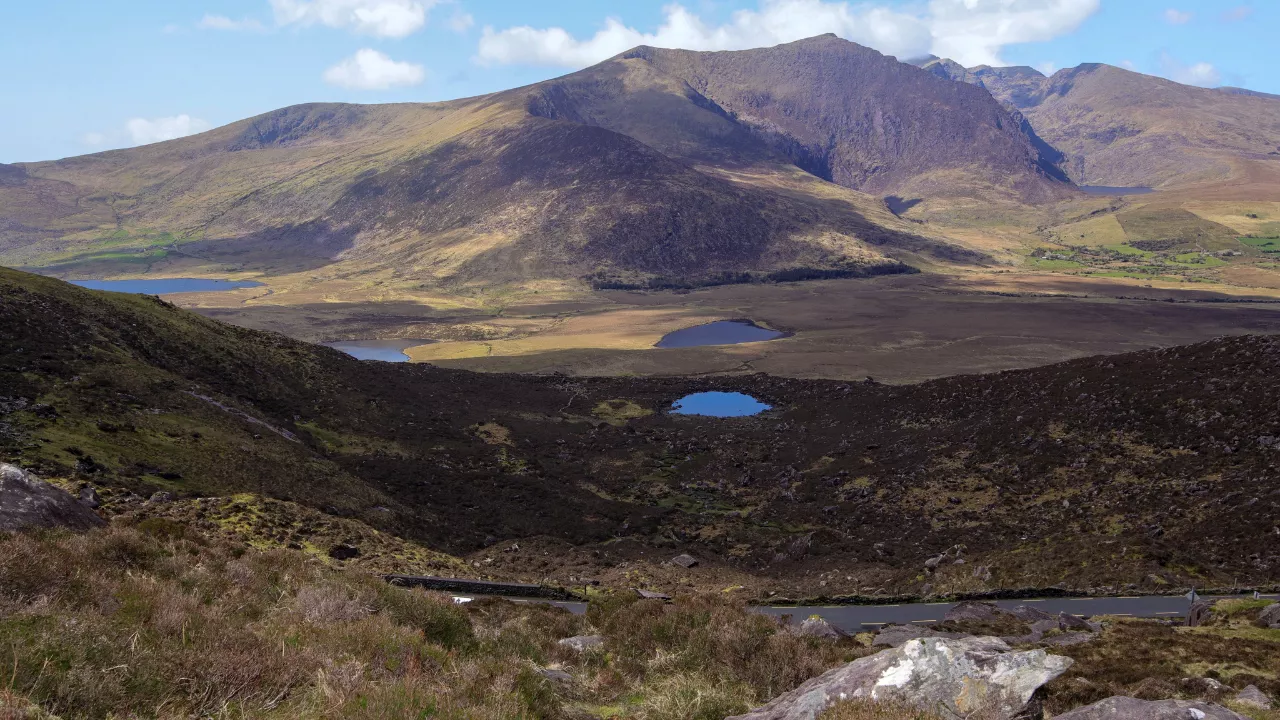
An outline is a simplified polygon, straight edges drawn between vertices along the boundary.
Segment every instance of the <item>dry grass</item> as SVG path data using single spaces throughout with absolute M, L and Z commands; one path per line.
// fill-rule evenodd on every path
M 554 607 L 485 600 L 459 607 L 448 596 L 396 588 L 356 570 L 339 570 L 299 550 L 260 550 L 167 528 L 163 533 L 119 525 L 80 536 L 62 534 L 0 535 L 0 709 L 2 720 L 43 717 L 33 707 L 65 719 L 110 717 L 363 718 L 439 717 L 487 719 L 582 717 L 613 713 L 641 719 L 718 718 L 750 708 L 837 664 L 868 651 L 851 642 L 837 644 L 793 635 L 772 620 L 722 598 L 685 598 L 673 604 L 622 598 L 593 604 L 585 618 Z M 590 631 L 605 635 L 604 649 L 580 654 L 558 645 L 558 639 Z M 575 678 L 562 686 L 538 673 L 544 667 L 562 668 Z

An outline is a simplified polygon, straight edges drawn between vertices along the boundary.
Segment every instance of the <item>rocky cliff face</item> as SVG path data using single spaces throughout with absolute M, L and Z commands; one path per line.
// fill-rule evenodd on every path
M 805 170 L 846 187 L 879 194 L 911 192 L 932 185 L 928 179 L 949 172 L 951 193 L 986 185 L 1000 185 L 1032 200 L 1058 197 L 1069 190 L 1014 116 L 979 88 L 957 84 L 869 49 L 829 35 L 770 48 L 735 52 L 708 53 L 640 47 L 620 57 L 643 60 L 664 73 L 679 78 Z M 946 191 L 934 182 L 935 195 Z

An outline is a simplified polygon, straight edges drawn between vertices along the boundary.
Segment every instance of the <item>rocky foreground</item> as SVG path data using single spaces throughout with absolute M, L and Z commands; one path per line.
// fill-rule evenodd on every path
M 767 618 L 721 596 L 598 595 L 582 617 L 554 607 L 485 600 L 458 606 L 448 596 L 394 587 L 375 575 L 299 549 L 262 551 L 161 518 L 118 518 L 108 527 L 91 508 L 95 498 L 73 496 L 16 467 L 0 465 L 0 646 L 13 655 L 8 688 L 0 692 L 0 718 L 92 718 L 149 716 L 160 706 L 171 718 L 227 713 L 246 718 L 398 718 L 421 717 L 701 720 L 1007 720 L 1055 717 L 1076 720 L 1276 720 L 1272 705 L 1280 687 L 1280 602 L 1236 600 L 1193 608 L 1187 628 L 1165 622 L 1049 614 L 1028 606 L 1007 610 L 982 602 L 961 603 L 932 626 L 893 626 L 852 637 L 815 616 L 797 624 Z

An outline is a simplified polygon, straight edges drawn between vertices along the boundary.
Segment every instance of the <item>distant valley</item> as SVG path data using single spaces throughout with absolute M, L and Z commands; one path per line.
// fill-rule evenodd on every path
M 1280 100 L 1257 92 L 1194 88 L 1104 65 L 1085 65 L 1046 76 L 1030 68 L 967 68 L 938 57 L 906 63 L 831 35 L 770 48 L 712 53 L 639 47 L 567 76 L 490 95 L 433 104 L 293 106 L 180 140 L 54 161 L 0 166 L 0 263 L 67 278 L 201 278 L 257 281 L 256 289 L 171 296 L 185 305 L 228 321 L 324 342 L 414 338 L 438 341 L 408 352 L 412 358 L 469 367 L 554 368 L 582 374 L 653 367 L 617 357 L 648 348 L 665 333 L 702 322 L 760 316 L 787 297 L 782 326 L 811 327 L 807 317 L 825 314 L 826 338 L 810 330 L 776 343 L 790 358 L 785 364 L 709 350 L 683 369 L 699 373 L 765 366 L 783 373 L 855 377 L 867 362 L 829 359 L 824 343 L 862 346 L 852 331 L 867 308 L 785 288 L 790 281 L 843 281 L 872 289 L 878 317 L 905 317 L 921 298 L 993 292 L 1023 313 L 1015 325 L 1045 327 L 1017 298 L 1039 295 L 1212 301 L 1280 298 Z M 897 323 L 882 352 L 953 347 L 944 329 L 962 320 L 954 304 L 942 302 L 928 321 Z M 1085 349 L 1035 335 L 983 368 L 1019 367 L 1077 356 Z M 1090 350 L 1125 350 L 1142 314 L 1122 313 L 1104 330 L 1117 339 Z M 646 312 L 648 290 L 688 291 L 677 312 Z M 976 367 L 967 361 L 894 372 L 906 380 Z M 744 283 L 754 288 L 748 305 L 727 306 L 735 291 L 715 288 Z M 1003 347 L 1007 338 L 974 337 L 978 347 Z M 863 292 L 837 283 L 836 298 Z

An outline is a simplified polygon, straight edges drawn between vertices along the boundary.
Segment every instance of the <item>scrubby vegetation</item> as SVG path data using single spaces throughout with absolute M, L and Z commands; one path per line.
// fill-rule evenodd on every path
M 63 718 L 147 717 L 342 718 L 540 718 L 624 716 L 645 720 L 710 719 L 745 710 L 837 664 L 871 651 L 852 641 L 837 644 L 799 636 L 733 602 L 715 597 L 686 598 L 675 604 L 618 597 L 594 603 L 584 617 L 554 607 L 485 600 L 461 607 L 445 595 L 396 588 L 362 572 L 336 570 L 300 551 L 264 550 L 143 523 L 133 527 L 121 525 L 80 536 L 56 533 L 0 535 L 0 653 L 3 717 L 22 717 L 27 701 Z M 579 652 L 557 644 L 560 639 L 589 632 L 603 635 L 602 647 Z

